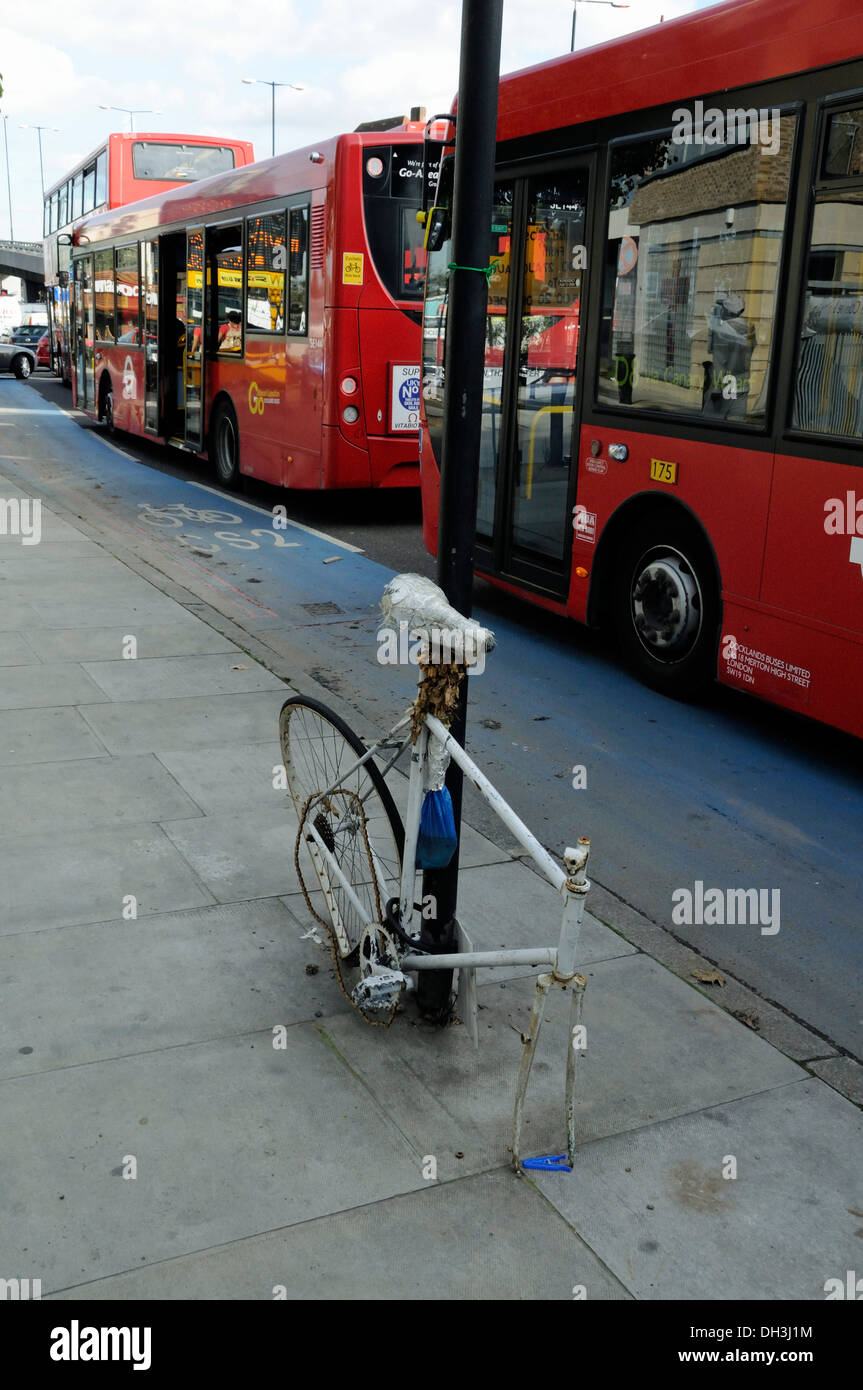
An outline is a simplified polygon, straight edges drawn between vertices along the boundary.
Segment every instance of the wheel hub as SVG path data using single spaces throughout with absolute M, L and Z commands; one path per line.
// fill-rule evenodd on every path
M 638 567 L 632 589 L 632 615 L 635 628 L 642 643 L 650 653 L 664 659 L 679 660 L 691 649 L 700 629 L 702 612 L 701 595 L 693 572 L 683 557 L 674 552 L 666 552 L 647 559 Z

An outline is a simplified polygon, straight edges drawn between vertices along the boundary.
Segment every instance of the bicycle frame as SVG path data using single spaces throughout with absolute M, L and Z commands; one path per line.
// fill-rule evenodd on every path
M 433 739 L 456 762 L 489 806 L 527 852 L 545 878 L 565 899 L 557 946 L 431 954 L 408 950 L 399 956 L 400 973 L 432 969 L 459 970 L 459 987 L 474 996 L 474 971 L 487 967 L 545 965 L 553 969 L 540 975 L 517 1083 L 513 1124 L 512 1165 L 519 1171 L 519 1148 L 525 1095 L 548 995 L 552 986 L 571 990 L 570 1043 L 567 1052 L 565 1095 L 568 1164 L 571 1169 L 574 1157 L 574 1097 L 577 1051 L 582 1047 L 580 1024 L 585 980 L 574 970 L 586 895 L 590 886 L 585 874 L 590 841 L 582 837 L 575 848 L 566 849 L 563 870 L 541 844 L 440 721 L 429 713 L 412 748 L 399 898 L 401 927 L 414 943 L 419 939 L 409 931 L 415 915 L 416 854 L 429 739 Z M 410 712 L 383 738 L 377 741 L 333 784 L 309 801 L 300 831 L 311 842 L 331 881 L 336 879 L 367 929 L 381 924 L 373 923 L 311 819 L 310 810 L 382 749 L 393 747 L 393 740 L 412 722 Z M 373 865 L 382 902 L 395 896 L 371 844 Z M 386 767 L 388 772 L 411 740 L 407 735 Z M 399 973 L 382 967 L 378 975 L 397 980 Z

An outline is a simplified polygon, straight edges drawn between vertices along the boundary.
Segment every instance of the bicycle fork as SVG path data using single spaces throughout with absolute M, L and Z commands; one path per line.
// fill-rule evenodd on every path
M 521 1134 L 526 1093 L 549 993 L 554 986 L 570 993 L 570 1013 L 565 1081 L 566 1163 L 571 1170 L 574 1162 L 575 1140 L 575 1093 L 577 1056 L 584 1044 L 581 1024 L 585 979 L 575 971 L 575 961 L 586 896 L 590 887 L 585 871 L 589 855 L 590 840 L 582 836 L 575 848 L 567 848 L 564 857 L 567 878 L 561 888 L 564 904 L 560 936 L 553 971 L 538 976 L 528 1035 L 523 1038 L 524 1047 L 516 1085 L 513 1125 L 512 1162 L 515 1172 L 519 1171 Z M 561 1157 L 533 1161 L 532 1166 L 561 1169 Z

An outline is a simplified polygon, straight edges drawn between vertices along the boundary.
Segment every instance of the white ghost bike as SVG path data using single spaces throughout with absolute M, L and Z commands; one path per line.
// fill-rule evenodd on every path
M 549 968 L 539 976 L 516 1087 L 511 1160 L 517 1172 L 525 1096 L 548 994 L 553 987 L 571 993 L 565 1088 L 566 1154 L 525 1161 L 528 1166 L 572 1168 L 575 1143 L 574 1095 L 585 979 L 574 968 L 588 882 L 586 874 L 590 840 L 583 838 L 566 850 L 562 868 L 543 847 L 448 731 L 447 718 L 465 670 L 496 644 L 492 632 L 455 611 L 435 584 L 417 575 L 400 575 L 387 586 L 381 608 L 390 630 L 417 633 L 424 648 L 416 699 L 404 718 L 369 746 L 333 711 L 314 699 L 296 696 L 285 702 L 280 715 L 280 740 L 290 793 L 299 819 L 294 860 L 309 910 L 328 932 L 339 981 L 349 1002 L 373 1025 L 389 1026 L 404 994 L 415 987 L 417 971 L 457 970 L 460 1010 L 476 1037 L 476 970 L 489 967 L 542 965 Z M 421 904 L 416 902 L 417 848 L 425 792 L 440 789 L 451 757 L 564 900 L 557 944 L 474 952 L 463 934 L 458 952 L 433 954 L 420 949 Z M 385 778 L 407 750 L 411 750 L 406 817 L 403 825 Z M 308 851 L 320 893 L 320 913 L 303 873 L 303 854 Z

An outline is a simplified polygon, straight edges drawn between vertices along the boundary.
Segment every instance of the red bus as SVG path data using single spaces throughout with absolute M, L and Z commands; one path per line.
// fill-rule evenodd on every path
M 630 664 L 654 688 L 684 697 L 713 679 L 863 736 L 863 13 L 838 0 L 736 1 L 508 76 L 500 83 L 496 172 L 476 548 L 476 570 L 501 588 L 556 613 L 615 630 Z M 430 215 L 423 348 L 422 482 L 425 543 L 436 551 L 453 155 L 450 148 L 441 165 L 437 212 Z
M 397 128 L 361 130 L 166 194 L 84 222 L 75 232 L 73 318 L 76 328 L 76 397 L 79 407 L 114 427 L 151 436 L 211 459 L 217 480 L 230 487 L 241 474 L 291 489 L 418 486 L 420 328 L 425 256 L 416 212 L 422 201 L 422 120 L 400 121 Z
M 75 224 L 91 213 L 118 207 L 213 174 L 253 163 L 253 145 L 248 142 L 178 134 L 144 133 L 112 133 L 104 143 L 45 193 L 43 215 L 46 291 L 55 371 L 71 385 L 71 362 L 68 331 L 69 309 L 68 279 L 71 233 Z

